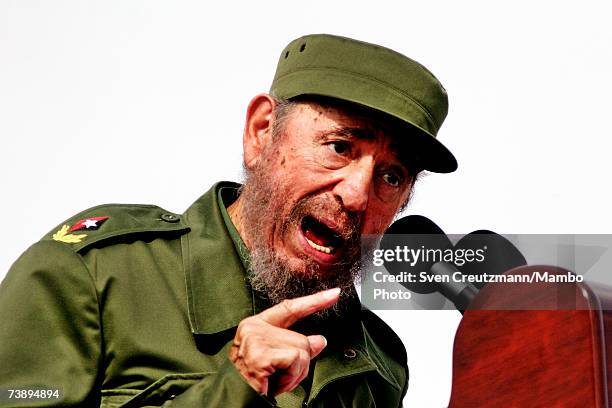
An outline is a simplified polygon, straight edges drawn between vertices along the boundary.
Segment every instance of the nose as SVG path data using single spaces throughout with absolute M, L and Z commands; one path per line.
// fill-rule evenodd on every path
M 369 199 L 374 168 L 372 160 L 368 160 L 364 159 L 345 168 L 340 181 L 334 187 L 333 192 L 341 201 L 345 209 L 349 211 L 358 212 L 365 211 Z

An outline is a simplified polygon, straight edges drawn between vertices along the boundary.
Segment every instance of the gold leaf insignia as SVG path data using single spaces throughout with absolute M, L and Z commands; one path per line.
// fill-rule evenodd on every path
M 69 226 L 64 224 L 61 229 L 54 234 L 53 234 L 52 238 L 57 241 L 68 243 L 78 243 L 82 241 L 88 235 L 84 234 L 68 234 Z

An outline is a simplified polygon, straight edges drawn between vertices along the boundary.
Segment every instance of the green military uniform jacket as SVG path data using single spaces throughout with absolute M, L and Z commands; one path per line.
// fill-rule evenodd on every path
M 236 184 L 219 183 L 199 199 L 182 215 L 171 214 L 156 206 L 136 205 L 110 205 L 95 207 L 76 216 L 31 247 L 16 261 L 0 287 L 0 406 L 173 407 L 215 407 L 270 406 L 270 400 L 258 394 L 246 383 L 228 358 L 228 349 L 239 321 L 259 311 L 260 303 L 249 288 L 243 262 L 230 232 L 235 233 L 224 207 L 219 205 L 221 187 L 235 191 Z M 359 308 L 336 333 L 327 334 L 329 345 L 311 364 L 311 383 L 276 397 L 280 407 L 399 407 L 406 391 L 408 377 L 404 347 L 395 334 L 371 312 Z M 58 390 L 59 397 L 21 399 L 9 398 L 8 389 L 43 389 Z M 69 227 L 90 217 L 107 217 L 98 229 L 70 232 Z

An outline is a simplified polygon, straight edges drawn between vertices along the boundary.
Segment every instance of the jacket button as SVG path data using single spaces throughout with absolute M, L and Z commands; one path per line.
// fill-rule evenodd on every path
M 160 218 L 164 221 L 170 223 L 176 223 L 180 221 L 180 217 L 173 214 L 165 213 L 166 214 L 162 214 Z
M 352 348 L 346 348 L 344 351 L 344 356 L 349 359 L 352 359 L 356 357 L 357 356 L 357 352 Z

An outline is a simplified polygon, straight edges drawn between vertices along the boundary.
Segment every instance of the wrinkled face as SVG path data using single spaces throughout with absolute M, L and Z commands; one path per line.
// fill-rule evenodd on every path
M 382 234 L 409 195 L 414 179 L 398 155 L 392 134 L 373 119 L 352 112 L 345 107 L 321 105 L 311 102 L 304 102 L 292 107 L 275 137 L 271 137 L 261 150 L 246 182 L 242 197 L 245 202 L 245 237 L 254 258 L 266 251 L 268 258 L 274 258 L 275 265 L 262 263 L 259 269 L 283 268 L 299 281 L 304 287 L 295 289 L 297 293 L 287 293 L 281 296 L 296 296 L 327 288 L 351 283 L 360 257 L 360 237 L 364 234 Z M 254 265 L 257 270 L 258 260 L 254 259 Z

